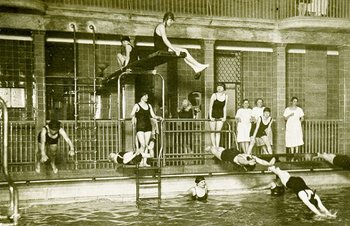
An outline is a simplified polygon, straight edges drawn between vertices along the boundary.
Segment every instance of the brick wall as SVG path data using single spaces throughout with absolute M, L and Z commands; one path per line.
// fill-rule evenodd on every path
M 266 106 L 271 107 L 272 112 L 274 111 L 273 100 L 273 93 L 276 91 L 272 88 L 273 86 L 273 69 L 272 65 L 273 59 L 273 54 L 269 52 L 243 52 L 242 67 L 242 71 L 243 95 L 243 99 L 247 98 L 250 102 L 251 107 L 253 107 L 255 99 L 259 98 L 263 98 Z
M 11 40 L 0 40 L 0 87 L 21 87 L 25 88 L 26 98 L 26 103 L 25 108 L 8 108 L 9 120 L 32 120 L 34 117 L 32 97 L 33 93 L 32 85 L 33 65 L 33 44 L 31 41 Z

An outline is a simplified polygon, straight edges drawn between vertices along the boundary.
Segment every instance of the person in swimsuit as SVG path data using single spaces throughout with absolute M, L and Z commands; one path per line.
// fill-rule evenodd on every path
M 210 129 L 210 130 L 215 131 L 221 131 L 223 124 L 226 120 L 227 98 L 228 100 L 227 94 L 223 91 L 227 90 L 224 83 L 218 83 L 216 87 L 217 91 L 216 93 L 212 94 L 210 101 L 209 108 L 209 115 L 210 123 L 209 121 Z M 220 132 L 212 132 L 210 134 L 212 145 L 212 146 L 219 147 L 220 145 Z
M 236 164 L 243 167 L 246 171 L 249 171 L 254 170 L 257 163 L 262 165 L 265 166 L 273 166 L 276 160 L 273 158 L 268 162 L 253 155 L 249 155 L 245 153 L 241 153 L 241 152 L 234 148 L 229 149 L 225 149 L 222 147 L 216 147 L 212 146 L 211 148 L 210 146 L 206 148 L 206 151 L 211 151 L 211 152 L 214 156 L 220 160 L 225 161 L 232 162 L 230 163 Z
M 202 64 L 200 63 L 191 56 L 187 49 L 177 47 L 173 46 L 173 45 L 169 40 L 166 33 L 166 29 L 171 26 L 174 22 L 174 15 L 172 12 L 169 12 L 165 13 L 163 18 L 163 22 L 157 25 L 154 30 L 154 45 L 155 51 L 166 51 L 175 52 L 175 53 L 178 57 L 182 51 L 183 52 L 186 53 L 186 57 L 184 59 L 185 62 L 193 69 L 196 74 L 198 74 L 204 70 L 210 65 L 208 64 Z
M 40 173 L 40 163 L 46 162 L 50 158 L 50 163 L 54 173 L 57 174 L 58 170 L 55 163 L 58 147 L 58 141 L 61 135 L 70 147 L 68 154 L 72 157 L 75 153 L 73 144 L 63 128 L 61 128 L 61 123 L 57 120 L 51 120 L 48 125 L 44 126 L 38 135 L 38 150 L 36 154 L 35 172 Z
M 271 166 L 268 169 L 275 174 L 280 178 L 282 184 L 287 188 L 292 190 L 312 212 L 319 216 L 332 217 L 336 217 L 336 213 L 334 213 L 334 214 L 327 210 L 327 208 L 323 205 L 321 200 L 319 196 L 317 195 L 315 190 L 311 190 L 306 184 L 304 180 L 300 177 L 296 177 L 292 176 L 286 171 L 281 170 L 279 167 Z
M 151 157 L 150 154 L 146 153 L 140 153 L 137 151 L 129 151 L 127 152 L 122 152 L 114 153 L 110 153 L 108 158 L 110 162 L 112 162 L 116 164 L 133 165 L 135 165 L 140 164 L 143 158 L 147 158 L 146 159 Z
M 255 138 L 260 138 L 263 142 L 264 144 L 263 149 L 264 153 L 268 154 L 272 154 L 271 141 L 269 133 L 271 133 L 271 126 L 273 121 L 271 117 L 270 118 L 271 112 L 270 108 L 266 107 L 263 111 L 263 116 L 259 117 L 256 124 L 255 130 L 251 138 L 252 138 L 248 149 L 247 154 L 251 153 L 255 143 Z
M 138 60 L 138 57 L 134 47 L 131 45 L 130 38 L 127 36 L 122 36 L 121 41 L 122 46 L 121 49 L 121 53 L 119 53 L 117 54 L 117 58 L 119 65 L 122 69 L 126 67 L 128 64 Z
M 350 157 L 345 155 L 336 154 L 328 153 L 317 153 L 317 156 L 313 157 L 313 159 L 319 159 L 317 158 L 323 159 L 332 164 L 335 166 L 342 168 L 346 170 L 350 170 Z
M 188 190 L 188 194 L 190 195 L 192 200 L 204 201 L 207 200 L 208 196 L 208 187 L 206 183 L 205 178 L 202 176 L 197 176 L 195 179 L 195 183 L 196 185 L 192 187 Z
M 136 136 L 139 144 L 138 149 L 139 153 L 144 154 L 142 153 L 146 153 L 148 149 L 147 145 L 148 145 L 152 134 L 152 130 L 151 119 L 152 118 L 159 120 L 163 119 L 159 116 L 155 115 L 151 105 L 147 103 L 148 99 L 148 94 L 144 92 L 141 97 L 139 103 L 135 104 L 131 112 L 132 124 L 136 130 Z M 147 159 L 143 158 L 140 164 L 140 166 L 151 166 L 147 164 Z

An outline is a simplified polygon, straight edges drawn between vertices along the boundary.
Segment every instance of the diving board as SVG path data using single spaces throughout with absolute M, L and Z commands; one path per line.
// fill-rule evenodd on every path
M 161 51 L 157 51 L 140 60 L 129 63 L 125 68 L 121 69 L 120 69 L 109 75 L 104 78 L 103 78 L 102 82 L 103 86 L 109 86 L 117 81 L 119 76 L 123 73 L 130 74 L 148 74 L 157 66 L 165 63 L 173 59 L 180 58 L 184 58 L 186 57 L 186 53 L 182 52 L 178 57 L 175 53 L 176 52 Z

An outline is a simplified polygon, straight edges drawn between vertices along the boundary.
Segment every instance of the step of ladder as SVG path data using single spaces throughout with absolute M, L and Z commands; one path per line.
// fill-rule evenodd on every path
M 159 167 L 139 167 L 137 164 L 135 172 L 136 176 L 136 201 L 148 199 L 156 199 L 160 200 L 161 198 L 161 168 Z M 157 196 L 151 196 L 142 197 L 141 192 L 144 189 L 157 189 Z

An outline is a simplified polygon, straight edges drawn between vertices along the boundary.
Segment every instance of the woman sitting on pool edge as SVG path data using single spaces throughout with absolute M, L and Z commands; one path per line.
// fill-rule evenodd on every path
M 326 217 L 336 217 L 336 213 L 333 214 L 327 210 L 325 206 L 323 205 L 319 196 L 317 195 L 315 190 L 311 190 L 306 184 L 304 180 L 300 177 L 296 177 L 292 176 L 286 171 L 281 170 L 279 167 L 271 166 L 268 169 L 279 177 L 283 185 L 287 188 L 291 189 L 303 202 L 309 209 L 317 215 L 319 216 Z
M 204 201 L 207 200 L 208 194 L 208 187 L 206 183 L 205 178 L 202 176 L 197 176 L 195 179 L 195 183 L 196 185 L 192 187 L 188 190 L 188 194 L 190 195 L 192 200 Z
M 255 156 L 250 154 L 242 153 L 236 149 L 235 148 L 227 149 L 220 147 L 210 147 L 210 146 L 205 149 L 207 151 L 211 151 L 214 156 L 219 159 L 223 161 L 227 161 L 238 165 L 243 167 L 246 171 L 250 171 L 254 170 L 257 163 L 262 165 L 265 166 L 273 166 L 276 160 L 277 159 L 273 158 L 268 162 Z

